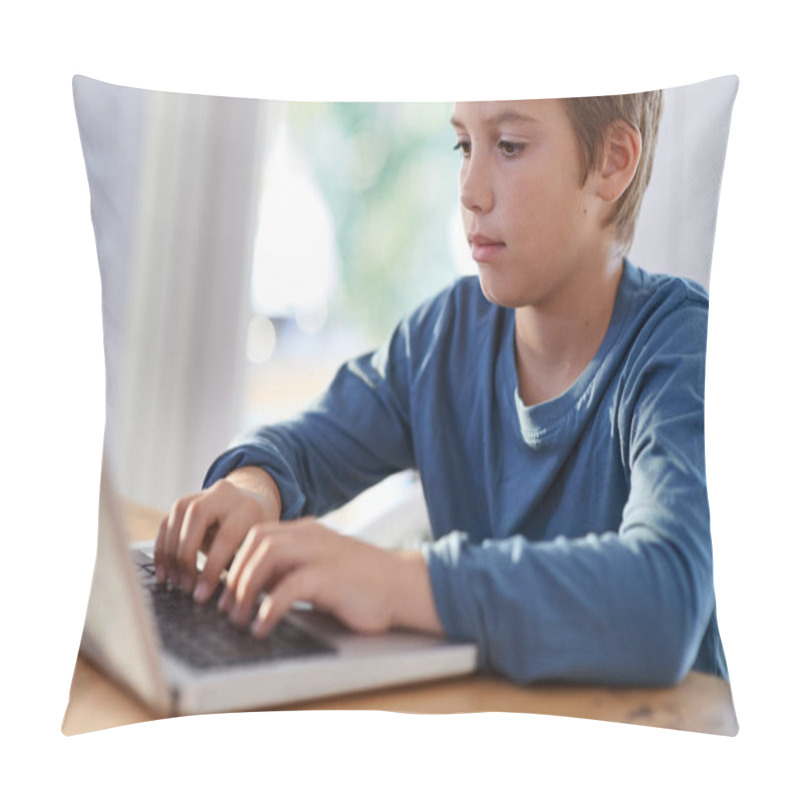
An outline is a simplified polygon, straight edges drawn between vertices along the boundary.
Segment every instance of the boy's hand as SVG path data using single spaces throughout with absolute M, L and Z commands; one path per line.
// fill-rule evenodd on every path
M 250 623 L 259 594 L 268 592 L 250 626 L 255 636 L 266 636 L 297 601 L 311 602 L 318 609 L 332 613 L 346 626 L 360 633 L 381 633 L 392 627 L 405 627 L 434 632 L 442 631 L 433 599 L 427 567 L 420 553 L 388 551 L 337 533 L 312 520 L 305 519 L 294 522 L 258 525 L 251 529 L 228 571 L 226 586 L 218 606 L 239 626 Z
M 245 468 L 237 471 L 200 493 L 179 499 L 173 506 L 169 515 L 161 522 L 155 543 L 154 558 L 157 580 L 162 583 L 169 579 L 171 583 L 189 593 L 193 592 L 196 601 L 205 602 L 215 590 L 222 572 L 230 563 L 251 527 L 259 523 L 276 521 L 281 517 L 280 495 L 272 479 L 259 468 Z M 199 579 L 196 568 L 197 554 L 202 550 L 208 556 Z

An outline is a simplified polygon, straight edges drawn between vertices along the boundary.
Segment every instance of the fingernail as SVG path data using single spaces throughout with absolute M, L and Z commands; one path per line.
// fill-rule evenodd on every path
M 251 626 L 251 633 L 255 636 L 261 636 L 268 630 L 267 619 L 269 613 L 270 605 L 269 600 L 265 600 Z
M 203 603 L 209 598 L 208 583 L 201 578 L 198 582 L 193 595 L 193 599 L 197 602 Z
M 226 586 L 223 590 L 217 605 L 218 611 L 225 613 L 228 609 L 231 594 L 230 590 Z
M 184 592 L 188 594 L 192 593 L 194 586 L 194 581 L 190 575 L 183 575 L 181 582 L 181 587 Z
M 166 573 L 164 567 L 160 565 L 156 567 L 156 579 L 158 583 L 164 583 L 166 579 Z

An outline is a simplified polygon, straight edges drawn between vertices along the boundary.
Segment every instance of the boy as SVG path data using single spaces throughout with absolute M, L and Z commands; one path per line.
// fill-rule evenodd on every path
M 156 543 L 157 575 L 206 602 L 225 567 L 230 566 L 219 609 L 258 636 L 266 635 L 297 599 L 312 602 L 358 632 L 378 632 L 397 625 L 477 641 L 482 663 L 519 682 L 553 679 L 614 684 L 674 685 L 692 668 L 728 676 L 715 618 L 703 434 L 703 400 L 708 299 L 702 289 L 684 280 L 647 275 L 624 258 L 650 169 L 661 106 L 659 92 L 605 98 L 456 104 L 452 122 L 463 157 L 460 175 L 462 217 L 479 276 L 461 280 L 403 320 L 385 346 L 342 367 L 326 394 L 300 418 L 258 431 L 212 464 L 202 492 L 178 501 L 160 527 Z M 419 470 L 435 541 L 420 552 L 389 552 L 335 533 L 313 520 L 396 470 Z M 196 552 L 202 548 L 209 556 L 201 575 L 195 569 Z M 256 611 L 256 598 L 269 593 Z

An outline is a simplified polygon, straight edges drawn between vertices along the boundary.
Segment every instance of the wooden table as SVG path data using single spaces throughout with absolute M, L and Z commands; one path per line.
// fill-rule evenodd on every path
M 733 736 L 738 729 L 729 683 L 721 679 L 692 671 L 678 687 L 654 689 L 551 685 L 519 686 L 495 676 L 482 674 L 283 706 L 280 710 L 377 710 L 426 714 L 494 712 L 532 713 L 627 723 Z M 121 688 L 111 682 L 83 657 L 78 657 L 62 731 L 69 735 L 157 719 L 153 712 Z M 151 539 L 161 517 L 159 513 L 130 506 L 127 510 L 133 537 L 141 539 Z

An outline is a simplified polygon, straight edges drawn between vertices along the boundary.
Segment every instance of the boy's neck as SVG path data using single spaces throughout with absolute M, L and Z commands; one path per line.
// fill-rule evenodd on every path
M 611 256 L 603 268 L 593 270 L 574 292 L 566 294 L 543 307 L 527 306 L 515 310 L 515 355 L 520 397 L 525 405 L 532 406 L 555 398 L 567 390 L 577 379 L 600 348 L 612 316 L 618 287 L 623 273 L 623 259 L 619 256 Z

